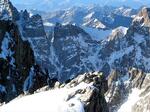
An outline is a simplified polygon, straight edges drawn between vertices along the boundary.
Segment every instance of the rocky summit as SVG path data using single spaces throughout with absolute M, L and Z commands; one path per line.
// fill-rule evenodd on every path
M 149 112 L 150 110 L 149 106 L 150 91 L 149 87 L 150 77 L 150 8 L 144 7 L 139 9 L 134 9 L 127 7 L 116 7 L 106 6 L 102 7 L 97 5 L 68 8 L 63 10 L 59 10 L 51 12 L 46 12 L 38 14 L 33 14 L 32 10 L 17 10 L 9 0 L 1 0 L 0 3 L 0 106 L 0 112 L 51 112 L 90 112 Z

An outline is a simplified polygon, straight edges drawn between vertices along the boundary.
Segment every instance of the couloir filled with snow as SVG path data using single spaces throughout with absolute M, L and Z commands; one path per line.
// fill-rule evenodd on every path
M 143 90 L 140 90 L 136 88 L 132 89 L 132 91 L 129 95 L 126 102 L 119 108 L 118 112 L 132 112 L 132 108 L 135 104 L 135 102 L 136 104 L 139 99 L 140 101 L 140 96 L 139 96 L 142 91 Z
M 91 84 L 81 83 L 77 86 L 69 89 L 67 87 L 60 89 L 49 90 L 49 91 L 37 93 L 32 95 L 30 95 L 20 98 L 15 99 L 9 103 L 4 105 L 0 107 L 0 112 L 84 112 L 84 108 L 83 104 L 80 100 L 79 97 L 81 96 L 80 94 L 76 94 L 74 97 L 70 97 L 72 93 L 76 92 L 77 90 L 86 88 L 87 87 L 92 87 Z

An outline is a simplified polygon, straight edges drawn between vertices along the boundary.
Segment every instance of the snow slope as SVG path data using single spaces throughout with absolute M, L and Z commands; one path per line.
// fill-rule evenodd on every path
M 141 98 L 139 96 L 141 92 L 142 91 L 136 88 L 135 88 L 131 90 L 133 91 L 130 93 L 128 98 L 126 102 L 122 105 L 118 111 L 119 112 L 132 112 L 132 106 Z M 128 108 L 127 109 L 127 107 L 128 107 Z
M 77 86 L 69 89 L 67 89 L 67 87 L 60 89 L 50 90 L 45 92 L 37 93 L 33 95 L 26 96 L 22 98 L 18 99 L 16 99 L 5 105 L 1 107 L 0 108 L 0 112 L 84 112 L 84 108 L 82 103 L 79 99 L 79 96 L 80 98 L 81 94 L 76 94 L 75 96 L 71 97 L 70 97 L 72 93 L 76 92 L 87 87 L 92 87 L 91 84 L 81 83 Z

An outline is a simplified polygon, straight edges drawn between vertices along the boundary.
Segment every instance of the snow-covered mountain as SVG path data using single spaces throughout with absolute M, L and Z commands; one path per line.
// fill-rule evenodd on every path
M 92 6 L 74 7 L 63 10 L 61 10 L 53 12 L 48 13 L 43 16 L 44 23 L 48 23 L 50 24 L 45 24 L 45 26 L 48 26 L 56 23 L 57 22 L 64 24 L 75 24 L 79 26 L 85 26 L 102 29 L 113 28 L 119 27 L 120 26 L 129 27 L 132 21 L 132 17 L 136 15 L 137 14 L 137 10 L 127 7 L 119 7 L 119 8 L 108 6 L 101 7 L 98 5 L 92 5 Z
M 29 76 L 31 73 L 33 69 L 31 68 L 35 68 L 38 69 L 37 71 L 34 69 L 34 72 L 38 73 L 40 75 L 43 73 L 39 71 L 40 70 L 36 64 L 34 56 L 34 53 L 26 37 L 29 36 L 37 35 L 41 36 L 43 34 L 42 31 L 45 32 L 44 29 L 43 24 L 41 24 L 42 21 L 39 15 L 31 16 L 33 17 L 28 17 L 26 11 L 22 12 L 18 12 L 16 8 L 15 9 L 9 1 L 10 0 L 2 0 L 0 6 L 1 6 L 0 15 L 1 13 L 0 26 L 0 76 L 0 102 L 7 102 L 11 100 L 15 97 L 24 92 L 24 88 L 28 88 L 31 86 L 27 84 L 29 84 L 31 80 L 30 80 Z M 32 88 L 36 88 L 35 90 L 39 88 L 37 87 L 42 87 L 44 83 L 41 85 L 32 85 Z M 42 81 L 42 78 L 38 79 Z
M 38 90 L 34 95 L 20 96 L 9 103 L 1 107 L 0 108 L 1 112 L 49 112 L 69 112 L 67 111 L 74 112 L 93 112 L 91 111 L 100 112 L 98 111 L 104 112 L 108 112 L 107 104 L 103 96 L 105 85 L 107 85 L 107 84 L 103 82 L 107 82 L 106 81 L 101 75 L 101 73 L 95 72 L 96 73 L 91 73 L 83 74 L 74 79 L 69 83 L 65 84 L 61 84 L 58 82 L 56 82 L 55 87 L 54 89 L 51 89 L 48 87 L 47 86 Z M 41 91 L 45 91 L 46 92 L 41 92 Z
M 124 5 L 129 6 L 134 8 L 138 8 L 145 5 L 146 6 L 150 6 L 150 4 L 148 0 L 104 0 L 106 1 L 102 0 L 97 0 L 99 1 L 95 0 L 62 0 L 64 1 L 60 0 L 37 0 L 39 1 L 35 0 L 27 0 L 23 2 L 25 3 L 22 3 L 22 1 L 13 0 L 11 1 L 15 3 L 18 8 L 23 9 L 21 8 L 34 9 L 32 8 L 36 9 L 40 9 L 46 11 L 50 10 L 52 11 L 60 9 L 68 8 L 74 6 L 79 6 L 95 4 L 99 4 L 101 6 L 109 5 L 110 6 L 122 6 Z
M 0 103 L 8 102 L 20 95 L 25 97 L 13 101 L 1 107 L 0 106 L 0 111 L 2 110 L 8 112 L 13 110 L 10 109 L 20 109 L 13 107 L 24 106 L 29 99 L 34 101 L 33 108 L 35 103 L 40 107 L 45 107 L 48 103 L 53 104 L 50 100 L 57 97 L 56 93 L 60 94 L 56 103 L 59 102 L 53 110 L 57 112 L 61 109 L 62 112 L 67 111 L 64 109 L 70 109 L 69 111 L 75 110 L 78 112 L 82 111 L 89 112 L 100 112 L 98 111 L 107 112 L 116 112 L 119 108 L 119 112 L 124 112 L 124 108 L 129 104 L 132 103 L 128 109 L 129 112 L 149 112 L 149 85 L 150 59 L 150 8 L 143 7 L 137 15 L 135 10 L 124 7 L 122 8 L 104 7 L 83 7 L 85 8 L 77 7 L 51 13 L 45 16 L 44 21 L 52 27 L 45 29 L 42 18 L 39 14 L 34 15 L 25 10 L 20 12 L 7 0 L 2 0 L 0 6 L 1 6 L 0 15 L 0 93 Z M 40 89 L 43 93 L 39 93 L 32 96 L 26 96 L 24 95 L 33 94 L 38 89 L 47 85 L 49 85 L 48 89 L 54 89 L 44 93 L 46 89 Z M 34 99 L 46 95 L 44 99 L 47 99 L 48 102 L 41 103 Z M 17 110 L 13 112 L 21 111 L 24 111 L 30 107 L 30 103 L 27 107 L 22 110 Z M 136 101 L 133 96 L 136 92 L 138 92 L 136 96 Z M 66 108 L 62 108 L 62 103 L 65 103 Z M 50 96 L 47 94 L 54 94 L 54 96 Z M 107 105 L 104 98 L 104 93 L 107 103 Z M 64 101 L 64 97 L 69 99 Z

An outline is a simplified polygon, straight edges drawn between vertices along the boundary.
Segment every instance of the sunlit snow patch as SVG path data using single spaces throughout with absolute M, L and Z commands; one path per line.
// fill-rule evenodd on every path
M 84 112 L 84 108 L 82 103 L 79 98 L 82 95 L 80 94 L 76 94 L 75 96 L 71 97 L 69 96 L 73 93 L 78 91 L 77 90 L 81 89 L 85 89 L 87 87 L 91 87 L 91 84 L 82 83 L 77 86 L 69 89 L 65 88 L 59 89 L 51 90 L 44 92 L 39 93 L 32 95 L 26 96 L 22 98 L 18 99 L 16 99 L 7 104 L 0 107 L 0 112 Z
M 131 95 L 130 93 L 129 96 L 126 102 L 122 105 L 118 111 L 119 112 L 131 112 L 132 108 L 136 102 L 140 99 L 140 96 L 139 96 L 142 91 L 143 90 L 140 90 L 136 88 L 132 89 Z

